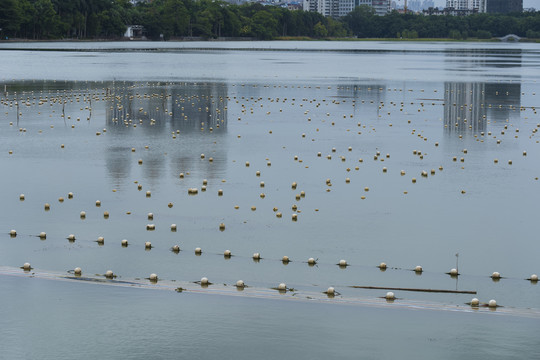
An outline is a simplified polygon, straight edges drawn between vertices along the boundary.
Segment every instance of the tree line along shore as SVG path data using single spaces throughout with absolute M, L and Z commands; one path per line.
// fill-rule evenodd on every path
M 426 15 L 410 13 L 404 14 L 394 11 L 384 16 L 377 16 L 370 6 L 360 6 L 344 17 L 337 19 L 326 17 L 318 13 L 287 9 L 277 6 L 264 6 L 258 3 L 236 5 L 221 1 L 203 0 L 158 0 L 133 4 L 128 0 L 1 0 L 0 5 L 0 35 L 2 40 L 15 39 L 45 40 L 62 39 L 102 39 L 117 40 L 123 37 L 129 24 L 141 25 L 144 29 L 141 35 L 149 39 L 171 39 L 194 38 L 210 39 L 214 38 L 289 39 L 371 38 L 386 39 L 452 39 L 456 40 L 487 39 L 513 34 L 529 39 L 540 39 L 540 11 L 509 14 L 475 14 L 467 16 Z

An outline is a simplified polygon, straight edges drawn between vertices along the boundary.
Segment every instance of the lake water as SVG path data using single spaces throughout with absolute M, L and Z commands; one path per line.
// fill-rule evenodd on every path
M 540 199 L 539 90 L 540 52 L 534 44 L 481 43 L 347 42 L 57 43 L 0 43 L 0 153 L 2 200 L 0 204 L 0 276 L 1 301 L 0 358 L 164 358 L 179 357 L 396 358 L 534 358 L 540 351 L 536 335 L 540 329 L 540 286 L 526 279 L 540 272 L 537 210 Z M 395 291 L 394 303 L 381 298 L 392 288 L 449 290 L 457 293 Z M 484 304 L 494 298 L 501 307 L 472 309 L 467 303 L 475 296 Z M 332 285 L 340 293 L 332 299 L 322 293 Z M 282 283 L 295 290 L 283 293 L 271 289 Z M 204 277 L 214 283 L 205 289 L 195 282 Z M 241 278 L 249 287 L 240 292 L 233 285 Z M 81 266 L 83 278 L 73 278 L 70 271 Z M 157 285 L 146 280 L 152 272 L 160 276 Z M 107 281 L 102 275 L 111 269 L 118 277 Z M 491 280 L 492 272 L 500 272 L 502 280 Z M 460 277 L 446 274 L 458 266 Z M 31 273 L 18 268 L 31 262 Z M 385 272 L 377 267 L 383 261 L 389 266 Z M 261 253 L 261 261 L 252 260 L 253 253 Z M 309 267 L 308 258 L 315 258 L 318 264 Z M 170 251 L 176 243 L 183 251 Z M 284 254 L 293 261 L 282 264 Z M 349 266 L 336 266 L 344 258 Z M 351 286 L 380 287 L 374 290 Z M 424 272 L 412 271 L 419 264 Z

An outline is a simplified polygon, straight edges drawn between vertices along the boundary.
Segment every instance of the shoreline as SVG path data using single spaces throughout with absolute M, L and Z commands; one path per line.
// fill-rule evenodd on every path
M 19 43 L 52 43 L 56 42 L 73 43 L 114 42 L 123 43 L 136 43 L 140 42 L 157 43 L 178 43 L 201 42 L 268 42 L 287 41 L 310 42 L 408 42 L 445 42 L 460 43 L 505 42 L 497 38 L 485 39 L 471 38 L 467 39 L 437 38 L 416 38 L 412 39 L 402 38 L 355 38 L 351 37 L 341 38 L 327 38 L 293 37 L 286 36 L 284 37 L 279 37 L 269 40 L 258 40 L 254 38 L 225 38 L 227 37 L 213 39 L 205 38 L 176 38 L 165 41 L 160 40 L 142 39 L 130 39 L 126 38 L 120 39 L 49 39 L 45 40 L 25 39 L 20 38 L 5 40 L 0 40 L 0 44 Z M 540 39 L 531 39 L 523 38 L 519 41 L 507 41 L 511 43 L 540 43 Z

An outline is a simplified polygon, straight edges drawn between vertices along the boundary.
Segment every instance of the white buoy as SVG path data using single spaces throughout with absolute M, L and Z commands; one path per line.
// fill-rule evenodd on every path
M 394 300 L 395 298 L 395 294 L 392 292 L 387 292 L 385 298 L 388 300 Z
M 80 276 L 82 273 L 82 269 L 80 267 L 76 267 L 74 270 L 74 274 L 78 276 Z
M 209 282 L 208 278 L 204 277 L 202 279 L 201 277 L 200 284 L 203 285 L 208 285 L 209 283 Z
M 287 287 L 285 283 L 280 283 L 278 286 L 278 290 L 282 291 L 286 291 L 287 289 Z
M 105 274 L 105 277 L 110 279 L 111 278 L 115 277 L 114 276 L 114 274 L 112 270 L 107 270 Z
M 150 281 L 155 282 L 159 279 L 158 278 L 157 274 L 153 273 L 151 275 L 150 273 L 149 279 Z
M 260 260 L 261 258 L 260 253 L 254 253 L 252 257 L 254 260 Z
M 224 257 L 231 257 L 232 255 L 231 251 L 229 250 L 225 250 L 224 253 Z
M 71 235 L 68 235 L 67 239 L 70 241 L 75 241 L 76 239 L 74 234 L 69 234 Z
M 474 307 L 478 307 L 479 305 L 479 299 L 477 298 L 473 298 L 470 303 L 470 305 Z
M 238 280 L 236 283 L 236 287 L 239 288 L 244 288 L 245 286 L 245 284 L 243 280 Z
M 458 270 L 456 268 L 452 268 L 449 273 L 452 276 L 457 276 L 458 274 Z
M 195 248 L 195 254 L 201 254 L 202 253 L 202 249 L 200 247 L 196 247 L 198 248 Z
M 40 232 L 39 237 L 41 239 L 46 239 L 46 233 L 44 232 Z
M 145 249 L 151 249 L 152 247 L 152 245 L 150 241 L 146 241 L 148 242 L 145 242 Z
M 28 271 L 32 269 L 31 266 L 31 264 L 27 262 L 23 264 L 22 268 L 26 271 Z
M 175 245 L 172 247 L 172 251 L 175 252 L 179 252 L 180 250 L 180 249 L 179 245 Z
M 329 287 L 326 292 L 327 294 L 328 295 L 333 296 L 331 295 L 335 295 L 335 291 L 334 287 Z
M 342 259 L 343 260 L 340 260 L 338 265 L 341 267 L 346 267 L 348 264 L 346 260 Z
M 497 307 L 497 303 L 496 300 L 492 299 L 488 302 L 488 306 L 491 308 L 495 308 Z
M 316 264 L 316 260 L 313 258 L 309 258 L 308 260 L 308 264 L 310 265 L 314 265 Z
M 539 281 L 538 280 L 538 275 L 536 274 L 532 274 L 530 277 L 530 281 L 535 282 Z
M 16 230 L 10 230 L 10 236 L 12 237 L 16 237 L 17 233 Z
M 415 267 L 414 271 L 417 273 L 422 273 L 423 271 L 423 270 L 422 266 L 419 265 Z
M 171 224 L 171 231 L 176 231 L 177 229 L 177 225 L 175 224 Z
M 493 274 L 491 276 L 492 279 L 500 279 L 501 277 L 500 273 L 498 272 L 493 272 Z
M 123 239 L 121 242 L 121 245 L 125 247 L 128 246 L 128 241 L 127 239 Z

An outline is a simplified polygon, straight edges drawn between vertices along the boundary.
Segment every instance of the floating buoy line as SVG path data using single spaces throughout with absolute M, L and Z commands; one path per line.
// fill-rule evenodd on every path
M 350 264 L 347 260 L 342 259 L 337 263 L 321 262 L 317 259 L 310 257 L 307 261 L 295 260 L 297 262 L 306 264 L 311 267 L 318 266 L 328 266 L 337 265 L 340 269 L 344 270 L 350 267 L 355 267 L 366 268 L 371 266 L 362 264 Z M 426 271 L 419 265 L 411 269 L 396 267 L 390 267 L 384 261 L 378 265 L 370 265 L 373 267 L 379 268 L 383 273 L 388 270 L 399 271 L 411 271 L 418 275 L 420 275 Z M 281 259 L 269 258 L 263 258 L 260 252 L 255 252 L 250 258 L 255 262 L 265 261 L 276 262 L 281 262 L 284 266 L 294 261 L 289 256 L 285 255 Z M 77 238 L 74 234 L 67 235 L 67 240 L 72 243 L 76 242 L 95 242 L 100 246 L 104 246 L 105 242 L 105 237 L 100 236 L 95 240 L 82 240 Z M 14 229 L 11 229 L 8 234 L 10 238 L 25 237 L 37 237 L 44 241 L 47 238 L 44 232 L 37 235 L 21 234 Z M 228 260 L 234 257 L 240 259 L 247 259 L 250 257 L 243 255 L 234 254 L 228 249 L 221 253 L 207 253 L 210 255 L 218 255 Z M 528 281 L 532 284 L 536 284 L 539 278 L 537 274 L 533 274 L 526 278 L 512 278 L 515 280 L 524 280 Z M 473 293 L 469 291 L 440 290 L 440 291 L 425 289 L 427 290 L 409 290 L 411 291 L 459 293 Z M 499 272 L 494 272 L 488 277 L 497 282 L 502 279 L 510 279 L 502 276 Z M 443 273 L 453 278 L 463 275 L 456 270 L 458 269 L 453 268 L 448 272 Z M 184 249 L 180 245 L 176 244 L 167 250 L 177 254 Z M 143 241 L 145 251 L 155 249 L 155 246 L 149 241 Z M 196 256 L 201 256 L 204 252 L 200 246 L 193 249 Z M 131 243 L 126 239 L 122 239 L 120 243 L 122 247 L 127 247 Z M 366 286 L 362 287 L 352 285 L 351 287 L 370 289 L 377 289 L 377 287 Z M 395 289 L 406 290 L 403 288 L 397 288 Z M 384 290 L 390 288 L 380 288 Z
M 419 309 L 437 311 L 464 312 L 475 312 L 540 319 L 540 309 L 516 308 L 501 306 L 493 299 L 483 304 L 474 297 L 470 302 L 458 305 L 398 298 L 392 291 L 377 297 L 342 296 L 333 286 L 324 291 L 317 292 L 294 289 L 282 282 L 271 288 L 248 286 L 241 280 L 231 284 L 214 284 L 204 277 L 199 281 L 182 281 L 161 279 L 155 273 L 145 278 L 122 278 L 109 270 L 104 274 L 96 274 L 76 273 L 79 269 L 63 272 L 54 272 L 38 270 L 34 268 L 27 270 L 12 267 L 0 266 L 0 276 L 8 276 L 39 279 L 53 281 L 75 282 L 93 285 L 168 291 L 180 293 L 187 293 L 229 296 L 239 296 L 251 298 L 271 299 L 292 301 L 325 303 L 341 305 L 386 308 Z

